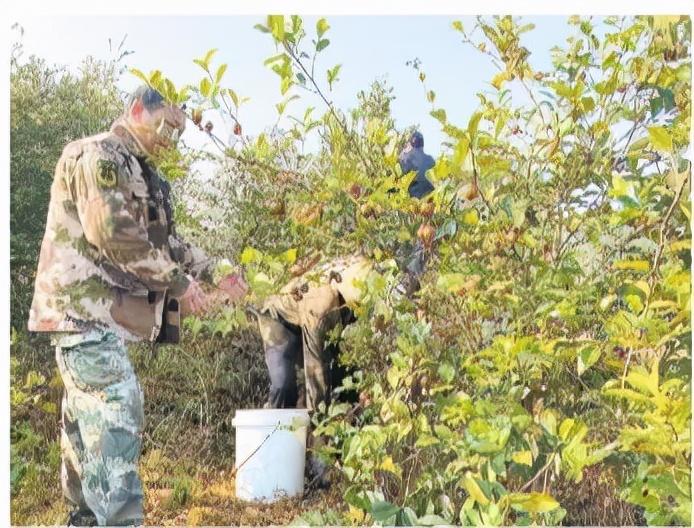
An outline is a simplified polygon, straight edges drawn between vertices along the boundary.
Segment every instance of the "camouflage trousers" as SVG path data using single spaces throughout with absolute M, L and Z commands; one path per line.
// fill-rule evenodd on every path
M 98 525 L 138 525 L 143 523 L 143 489 L 137 472 L 144 418 L 143 411 L 143 394 L 128 357 L 123 339 L 109 331 L 91 330 L 82 333 L 57 335 L 53 341 L 56 346 L 56 360 L 65 388 L 62 407 L 61 450 L 62 458 L 61 481 L 65 497 L 77 507 L 82 517 L 95 516 Z
M 327 317 L 314 326 L 296 326 L 277 316 L 273 317 L 267 314 L 258 314 L 258 323 L 264 346 L 265 358 L 270 380 L 269 396 L 266 406 L 270 408 L 293 408 L 299 406 L 315 410 L 321 402 L 329 403 L 332 389 L 340 385 L 345 374 L 344 368 L 339 365 L 337 346 L 325 344 L 326 333 L 339 323 L 332 317 Z M 297 367 L 303 367 L 305 379 L 305 401 L 300 401 L 297 380 Z

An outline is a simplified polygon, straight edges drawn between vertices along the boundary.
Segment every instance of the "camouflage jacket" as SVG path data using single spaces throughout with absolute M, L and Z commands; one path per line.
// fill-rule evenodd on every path
M 320 265 L 301 276 L 292 279 L 276 294 L 266 299 L 259 312 L 274 318 L 280 317 L 291 324 L 313 329 L 319 326 L 329 312 L 336 310 L 344 304 L 355 304 L 361 299 L 362 291 L 359 285 L 360 281 L 365 281 L 367 277 L 374 269 L 372 261 L 360 254 L 344 258 L 337 258 Z
M 128 340 L 156 339 L 160 330 L 166 297 L 181 297 L 189 283 L 188 274 L 204 279 L 210 268 L 209 259 L 199 250 L 183 242 L 176 234 L 172 219 L 168 184 L 145 160 L 144 154 L 124 124 L 117 120 L 109 132 L 75 141 L 66 146 L 57 164 L 52 185 L 45 233 L 41 248 L 28 327 L 31 332 L 75 332 L 97 326 L 113 330 Z
M 348 257 L 334 258 L 289 281 L 278 293 L 267 298 L 257 312 L 273 318 L 281 318 L 291 324 L 312 329 L 322 325 L 329 313 L 345 305 L 349 306 L 360 303 L 363 293 L 362 289 L 370 274 L 379 271 L 380 266 L 372 260 L 361 254 L 355 254 Z M 402 272 L 398 283 L 395 288 L 394 296 L 411 296 L 419 289 L 419 278 L 424 272 L 428 256 L 422 244 L 418 243 L 412 248 L 408 248 L 407 257 L 398 265 Z

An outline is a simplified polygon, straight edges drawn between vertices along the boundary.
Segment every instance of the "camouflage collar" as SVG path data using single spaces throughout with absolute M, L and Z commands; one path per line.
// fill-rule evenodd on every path
M 128 150 L 135 156 L 139 158 L 149 158 L 148 154 L 136 137 L 131 131 L 123 118 L 119 118 L 112 124 L 110 131 L 117 136 L 118 136 Z

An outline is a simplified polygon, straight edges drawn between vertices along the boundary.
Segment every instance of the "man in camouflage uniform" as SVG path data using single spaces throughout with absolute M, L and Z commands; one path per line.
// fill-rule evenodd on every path
M 149 160 L 159 149 L 172 148 L 185 126 L 185 112 L 166 103 L 157 91 L 143 86 L 134 92 L 124 113 L 108 132 L 67 144 L 57 165 L 52 186 L 45 235 L 42 243 L 28 330 L 53 333 L 57 364 L 65 387 L 62 409 L 61 449 L 62 453 L 61 481 L 66 498 L 77 507 L 69 519 L 71 524 L 127 525 L 143 523 L 143 492 L 137 469 L 143 430 L 143 394 L 126 352 L 125 342 L 140 340 L 174 342 L 178 339 L 177 321 L 181 314 L 203 310 L 208 302 L 198 281 L 211 279 L 211 263 L 201 251 L 183 242 L 175 233 L 168 185 Z M 246 292 L 242 279 L 227 277 L 222 286 L 233 300 Z
M 332 389 L 342 383 L 335 349 L 325 346 L 326 334 L 340 323 L 350 323 L 351 314 L 346 305 L 359 301 L 362 292 L 356 285 L 358 281 L 364 281 L 373 268 L 373 262 L 360 254 L 351 257 L 335 259 L 291 281 L 277 294 L 267 300 L 258 314 L 259 329 L 262 337 L 270 380 L 269 398 L 266 407 L 275 408 L 296 407 L 298 400 L 296 365 L 303 363 L 305 377 L 306 407 L 310 410 L 315 410 L 320 402 L 328 403 Z M 410 197 L 422 199 L 433 190 L 433 186 L 426 177 L 426 171 L 434 166 L 434 159 L 423 152 L 423 135 L 414 131 L 400 157 L 400 164 L 403 174 L 417 172 L 408 190 Z M 409 249 L 403 263 L 403 277 L 398 289 L 402 295 L 411 295 L 418 287 L 418 278 L 424 271 L 427 253 L 419 241 L 414 247 Z

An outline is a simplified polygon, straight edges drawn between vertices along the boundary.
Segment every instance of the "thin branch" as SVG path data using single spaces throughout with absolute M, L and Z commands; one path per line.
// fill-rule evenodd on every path
M 283 40 L 283 45 L 285 49 L 294 62 L 299 66 L 305 75 L 309 78 L 317 93 L 329 110 L 332 115 L 337 121 L 343 130 L 345 135 L 359 156 L 366 169 L 370 169 L 370 165 L 364 156 L 359 146 L 354 140 L 346 124 L 338 115 L 331 101 L 329 101 L 320 88 L 317 83 L 314 76 L 309 72 L 301 60 L 297 56 L 295 52 L 287 42 Z
M 679 202 L 689 178 L 686 172 L 682 181 L 677 191 L 661 225 L 659 233 L 659 242 L 652 268 L 648 281 L 649 285 L 649 292 L 643 314 L 647 311 L 651 301 L 656 278 L 664 249 L 667 239 L 667 228 L 675 208 Z M 674 171 L 679 174 L 675 160 L 672 158 L 673 167 Z
M 555 453 L 552 453 L 549 457 L 547 463 L 539 470 L 537 474 L 521 487 L 520 491 L 522 492 L 530 488 L 535 481 L 539 479 L 542 475 L 550 466 L 554 461 Z

